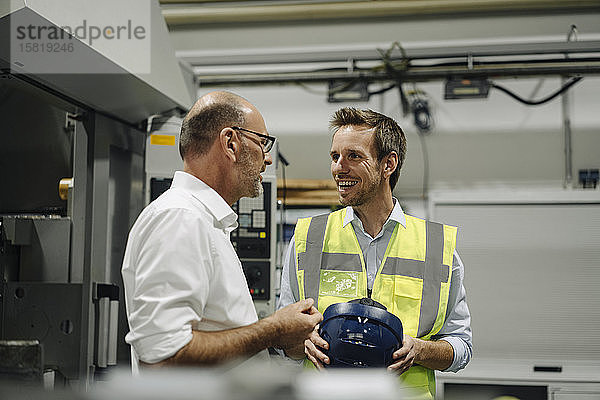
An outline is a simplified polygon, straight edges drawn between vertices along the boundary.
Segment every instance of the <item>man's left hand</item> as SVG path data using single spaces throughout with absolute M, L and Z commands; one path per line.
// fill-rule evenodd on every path
M 394 371 L 399 375 L 405 372 L 417 362 L 417 359 L 423 347 L 423 341 L 404 334 L 403 337 L 403 346 L 394 353 L 393 356 L 394 362 L 386 368 L 390 371 Z

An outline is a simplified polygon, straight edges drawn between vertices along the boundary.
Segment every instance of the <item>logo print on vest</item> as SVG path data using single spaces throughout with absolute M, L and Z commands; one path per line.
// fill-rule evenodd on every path
M 321 281 L 319 287 L 320 295 L 344 297 L 352 298 L 358 296 L 358 281 L 360 277 L 360 273 L 356 272 L 330 271 L 321 271 Z

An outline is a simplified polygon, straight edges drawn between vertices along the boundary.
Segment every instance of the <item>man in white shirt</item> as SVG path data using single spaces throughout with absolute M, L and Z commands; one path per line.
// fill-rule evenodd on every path
M 180 152 L 184 162 L 183 171 L 176 172 L 171 188 L 143 210 L 130 232 L 122 268 L 127 313 L 130 331 L 125 338 L 132 348 L 132 370 L 137 373 L 138 365 L 210 365 L 266 353 L 267 347 L 290 348 L 303 342 L 322 318 L 310 299 L 296 302 L 259 321 L 247 285 L 240 262 L 230 241 L 229 233 L 237 227 L 237 216 L 230 206 L 242 197 L 256 197 L 262 192 L 261 173 L 273 161 L 269 152 L 275 139 L 268 135 L 263 118 L 258 110 L 245 99 L 229 92 L 212 92 L 199 99 L 182 122 Z

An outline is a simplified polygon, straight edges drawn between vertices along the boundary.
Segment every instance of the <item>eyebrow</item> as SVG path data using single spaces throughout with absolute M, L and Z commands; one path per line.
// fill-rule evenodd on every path
M 354 149 L 348 149 L 346 152 L 346 154 L 354 153 L 361 157 L 368 157 L 367 154 L 360 150 Z M 336 151 L 330 151 L 330 156 L 331 156 L 338 154 L 338 156 L 340 152 Z

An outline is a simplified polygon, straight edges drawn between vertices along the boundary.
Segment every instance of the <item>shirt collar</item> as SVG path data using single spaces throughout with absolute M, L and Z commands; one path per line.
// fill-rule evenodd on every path
M 394 206 L 388 218 L 384 224 L 384 226 L 390 222 L 388 221 L 393 221 L 399 223 L 404 227 L 406 227 L 406 218 L 404 213 L 397 199 L 393 196 Z M 355 219 L 359 219 L 357 215 L 351 206 L 347 206 L 343 222 L 344 227 Z
M 201 202 L 214 217 L 218 223 L 219 227 L 229 233 L 238 227 L 237 220 L 238 216 L 222 197 L 216 191 L 201 180 L 191 174 L 181 171 L 176 171 L 172 183 L 171 187 L 183 188 L 189 191 L 195 199 Z

